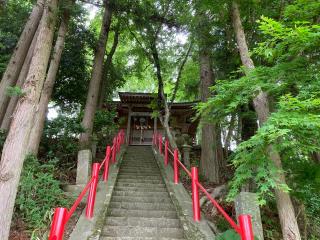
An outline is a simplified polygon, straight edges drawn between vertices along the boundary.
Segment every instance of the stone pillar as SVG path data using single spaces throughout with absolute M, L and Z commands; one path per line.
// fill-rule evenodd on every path
M 192 148 L 192 146 L 186 144 L 182 146 L 183 152 L 183 160 L 185 165 L 189 170 L 191 165 L 190 162 L 190 152 Z
M 242 214 L 250 214 L 252 218 L 252 223 L 254 235 L 257 239 L 262 240 L 264 239 L 263 235 L 263 231 L 261 219 L 260 209 L 258 204 L 257 197 L 255 193 L 247 192 L 240 192 L 236 198 L 235 201 L 235 208 L 237 217 Z
M 131 115 L 132 110 L 131 106 L 129 106 L 128 117 L 127 124 L 126 139 L 127 144 L 131 143 L 130 142 L 130 138 L 131 122 L 131 117 L 132 113 Z
M 83 185 L 87 183 L 88 182 L 91 170 L 92 159 L 92 155 L 91 150 L 87 149 L 88 150 L 80 150 L 78 153 L 77 169 L 76 184 L 79 185 Z

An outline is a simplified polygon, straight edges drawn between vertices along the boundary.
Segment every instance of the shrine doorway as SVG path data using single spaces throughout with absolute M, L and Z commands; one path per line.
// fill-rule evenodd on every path
M 152 119 L 150 115 L 140 116 L 142 115 L 132 115 L 131 118 L 130 140 L 130 145 L 151 145 L 152 143 L 152 138 L 154 131 L 154 119 Z

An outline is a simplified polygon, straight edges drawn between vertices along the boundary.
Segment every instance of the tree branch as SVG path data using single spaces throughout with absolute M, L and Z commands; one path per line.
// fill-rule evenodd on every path
M 153 63 L 153 60 L 151 56 L 149 55 L 151 55 L 148 51 L 143 45 L 141 41 L 140 41 L 136 35 L 131 29 L 128 23 L 127 22 L 127 27 L 130 33 L 137 42 L 138 44 L 144 52 L 145 52 L 146 56 L 151 63 Z
M 179 87 L 179 84 L 181 77 L 182 72 L 185 65 L 185 62 L 186 64 L 188 58 L 193 45 L 193 44 L 192 40 L 186 54 L 185 55 L 184 59 L 183 59 L 179 68 L 178 75 L 176 81 L 175 87 L 173 93 L 170 103 L 170 107 L 171 107 L 176 97 L 177 92 Z

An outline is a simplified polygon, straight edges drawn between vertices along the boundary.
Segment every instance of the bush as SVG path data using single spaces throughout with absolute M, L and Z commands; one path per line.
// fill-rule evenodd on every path
M 36 157 L 29 155 L 25 160 L 23 169 L 20 180 L 19 187 L 15 204 L 15 213 L 18 218 L 24 221 L 29 229 L 40 233 L 50 225 L 51 218 L 54 208 L 60 206 L 67 206 L 69 202 L 60 188 L 60 182 L 55 179 L 54 176 L 56 160 L 51 160 L 45 163 L 40 163 Z
M 116 117 L 116 112 L 113 110 L 109 111 L 101 110 L 100 110 L 96 112 L 96 113 L 94 121 L 94 128 L 95 138 L 97 138 L 93 140 L 97 141 L 98 150 L 104 152 L 105 146 L 108 144 L 112 144 L 112 140 L 118 129 L 118 125 L 114 123 L 114 121 Z

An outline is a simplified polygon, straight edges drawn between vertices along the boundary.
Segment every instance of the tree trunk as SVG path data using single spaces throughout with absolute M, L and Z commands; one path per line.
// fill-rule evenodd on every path
M 38 29 L 34 36 L 24 63 L 18 78 L 16 85 L 17 86 L 21 88 L 23 85 L 27 76 L 32 58 L 33 56 L 34 50 L 38 35 L 39 35 L 39 26 Z M 2 129 L 8 132 L 13 115 L 13 114 L 17 104 L 20 97 L 15 95 L 11 97 L 8 105 L 3 119 L 1 125 L 1 129 Z
M 37 109 L 37 113 L 35 116 L 33 127 L 30 134 L 29 140 L 28 151 L 33 154 L 37 155 L 44 127 L 48 106 L 53 90 L 61 58 L 64 47 L 65 38 L 67 32 L 70 15 L 68 10 L 65 10 L 65 12 L 59 28 L 57 38 L 51 59 L 49 68 L 44 84 L 41 94 L 41 97 Z
M 220 172 L 219 161 L 217 158 L 216 149 L 217 151 L 217 139 L 216 126 L 213 124 L 204 122 L 202 127 L 201 142 L 201 150 L 200 171 L 208 180 L 218 184 L 220 180 Z M 200 74 L 201 84 L 200 88 L 201 96 L 201 101 L 205 103 L 211 95 L 209 88 L 213 85 L 214 82 L 212 69 L 211 66 L 209 53 L 205 49 L 201 49 L 199 59 L 200 57 Z
M 169 123 L 170 117 L 170 110 L 164 91 L 164 85 L 162 77 L 160 60 L 159 57 L 158 51 L 156 46 L 156 42 L 157 36 L 156 36 L 151 40 L 150 44 L 153 63 L 156 70 L 156 74 L 158 82 L 158 109 L 160 113 L 159 118 L 160 121 L 163 126 L 170 145 L 172 149 L 177 149 L 177 145 L 174 137 L 171 131 Z M 163 106 L 164 108 L 164 115 L 161 114 L 162 110 Z
M 2 122 L 9 100 L 9 96 L 6 94 L 7 88 L 14 85 L 19 75 L 29 49 L 31 43 L 39 24 L 41 17 L 43 13 L 44 0 L 38 0 L 32 11 L 32 12 L 29 18 L 21 35 L 13 53 L 0 83 L 0 122 Z
M 98 109 L 102 109 L 106 94 L 107 88 L 108 79 L 108 75 L 110 68 L 112 64 L 112 59 L 115 52 L 117 48 L 119 41 L 119 32 L 120 24 L 118 23 L 115 30 L 114 34 L 114 38 L 112 47 L 109 53 L 105 62 L 104 69 L 104 77 L 101 82 L 99 97 L 98 104 Z
M 224 156 L 227 160 L 229 153 L 229 151 L 231 140 L 235 126 L 236 114 L 232 114 L 230 119 L 229 128 L 228 127 L 224 143 Z
M 240 114 L 242 127 L 241 128 L 241 141 L 245 141 L 251 138 L 255 133 L 258 128 L 257 120 L 256 117 L 250 115 L 256 110 L 254 110 L 253 103 L 249 103 L 248 108 L 244 107 L 243 106 L 240 110 L 241 112 Z
M 111 22 L 112 12 L 109 0 L 106 0 L 104 4 L 105 4 L 105 10 L 103 18 L 99 40 L 95 54 L 93 67 L 91 79 L 84 112 L 84 116 L 82 121 L 82 125 L 85 129 L 85 132 L 81 134 L 80 139 L 80 146 L 84 149 L 89 147 L 92 133 L 95 114 L 97 106 L 99 91 L 100 84 L 102 76 L 103 68 L 104 57 L 106 49 L 106 45 L 108 37 L 109 30 Z
M 289 193 L 280 190 L 275 188 L 275 197 L 276 199 L 278 212 L 282 229 L 283 237 L 284 240 L 300 240 L 301 238 L 297 222 L 295 215 L 294 210 L 290 197 Z M 232 5 L 232 10 L 233 24 L 237 41 L 242 62 L 245 67 L 249 70 L 255 68 L 252 60 L 250 57 L 246 40 L 240 16 L 238 5 L 234 1 Z M 270 111 L 268 101 L 267 94 L 260 89 L 259 94 L 255 97 L 253 101 L 255 110 L 257 114 L 260 126 L 264 124 L 267 120 L 270 114 Z M 277 176 L 279 184 L 286 184 L 285 177 L 283 170 L 279 153 L 271 146 L 268 146 L 268 152 L 269 156 L 279 170 L 278 176 Z
M 0 239 L 4 240 L 8 239 L 14 204 L 23 163 L 27 153 L 26 152 L 30 133 L 36 109 L 36 105 L 39 101 L 41 91 L 47 68 L 52 47 L 53 38 L 56 19 L 57 7 L 57 0 L 51 0 L 47 2 L 40 25 L 39 35 L 37 41 L 27 77 L 23 87 L 25 95 L 20 99 L 16 109 L 15 117 L 13 119 L 3 148 L 0 165 Z

